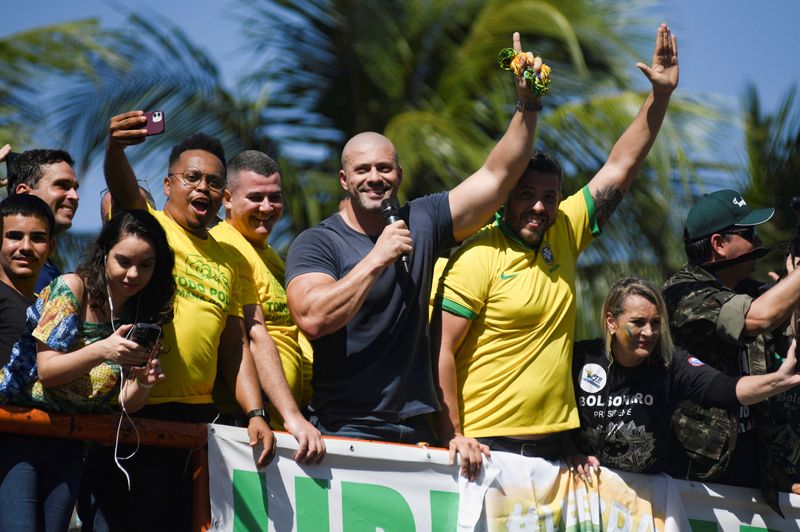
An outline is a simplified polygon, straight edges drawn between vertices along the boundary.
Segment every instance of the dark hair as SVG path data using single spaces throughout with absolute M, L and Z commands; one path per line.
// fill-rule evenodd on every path
M 64 150 L 40 149 L 36 149 L 26 151 L 17 156 L 9 166 L 8 171 L 8 181 L 7 188 L 9 196 L 16 194 L 16 189 L 19 184 L 26 184 L 32 188 L 34 188 L 43 175 L 42 167 L 60 162 L 64 162 L 72 166 L 74 162 L 70 155 Z
M 129 302 L 120 314 L 133 317 L 139 321 L 162 324 L 171 321 L 173 317 L 173 303 L 176 287 L 173 276 L 174 262 L 174 255 L 167 241 L 166 233 L 156 219 L 146 211 L 135 209 L 119 213 L 103 226 L 97 238 L 86 251 L 76 272 L 85 283 L 90 305 L 97 307 L 104 305 L 108 297 L 105 270 L 106 257 L 112 248 L 125 236 L 135 236 L 146 240 L 155 248 L 156 262 L 152 278 L 138 295 L 138 299 L 132 310 Z M 140 315 L 133 316 L 137 307 Z
M 534 171 L 547 174 L 552 174 L 557 176 L 560 182 L 562 178 L 562 169 L 559 163 L 550 155 L 541 151 L 536 150 L 529 161 L 526 171 Z
M 179 158 L 183 152 L 191 150 L 201 150 L 206 151 L 216 156 L 221 161 L 224 170 L 226 167 L 226 161 L 223 147 L 220 141 L 216 138 L 203 133 L 197 133 L 188 137 L 178 144 L 173 147 L 170 153 L 169 160 L 169 168 L 171 169 L 173 165 Z
M 48 204 L 36 196 L 27 194 L 9 196 L 0 203 L 0 241 L 2 241 L 3 221 L 6 216 L 19 215 L 27 217 L 34 217 L 38 218 L 46 223 L 48 228 L 48 237 L 52 237 L 55 230 L 55 222 L 53 213 Z
M 273 159 L 264 153 L 256 150 L 246 150 L 234 156 L 230 161 L 228 165 L 228 176 L 227 189 L 234 190 L 238 185 L 239 172 L 244 171 L 251 171 L 257 174 L 265 176 L 269 176 L 279 172 L 279 166 Z
M 709 261 L 712 257 L 711 238 L 714 235 L 709 235 L 701 239 L 693 241 L 689 241 L 687 229 L 684 229 L 684 250 L 689 264 L 694 265 L 700 265 Z M 730 239 L 731 235 L 720 233 L 713 233 L 720 234 L 726 241 Z

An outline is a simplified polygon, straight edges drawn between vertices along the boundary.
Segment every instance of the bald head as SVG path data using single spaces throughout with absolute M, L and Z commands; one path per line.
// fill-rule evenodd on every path
M 391 152 L 395 164 L 399 163 L 396 150 L 393 144 L 387 137 L 375 132 L 364 132 L 356 135 L 349 140 L 344 147 L 342 153 L 341 163 L 343 170 L 352 161 L 354 154 L 361 153 L 374 150 L 378 148 L 384 148 L 388 146 Z
M 340 184 L 347 193 L 350 200 L 344 207 L 354 216 L 363 215 L 374 217 L 375 224 L 379 225 L 384 222 L 380 212 L 381 201 L 396 194 L 402 179 L 402 169 L 399 165 L 395 147 L 389 139 L 375 132 L 365 132 L 355 136 L 348 141 L 342 152 L 342 168 L 339 173 Z

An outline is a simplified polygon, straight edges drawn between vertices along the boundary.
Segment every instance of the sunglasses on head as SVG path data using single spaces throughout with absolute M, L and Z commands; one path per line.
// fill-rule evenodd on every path
M 723 231 L 721 234 L 730 235 L 737 235 L 752 243 L 755 239 L 757 235 L 755 226 L 748 226 L 746 227 L 735 227 L 735 228 Z

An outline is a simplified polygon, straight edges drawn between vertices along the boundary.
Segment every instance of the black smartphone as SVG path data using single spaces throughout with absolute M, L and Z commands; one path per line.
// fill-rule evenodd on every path
M 140 345 L 144 351 L 152 352 L 161 334 L 161 329 L 159 325 L 137 322 L 133 326 L 129 331 L 126 337 Z M 156 352 L 153 356 L 157 356 Z
M 149 112 L 145 112 L 145 117 L 147 118 L 146 127 L 148 136 L 164 133 L 165 129 L 165 116 L 163 111 L 153 111 Z

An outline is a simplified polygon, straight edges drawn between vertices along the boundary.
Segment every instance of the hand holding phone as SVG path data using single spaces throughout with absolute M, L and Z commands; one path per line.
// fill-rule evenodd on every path
M 145 112 L 144 114 L 147 120 L 146 124 L 147 136 L 162 134 L 165 130 L 165 116 L 163 111 L 152 111 L 150 112 Z
M 135 342 L 145 351 L 152 352 L 161 335 L 161 329 L 159 325 L 137 322 L 133 326 L 129 331 L 126 338 Z

